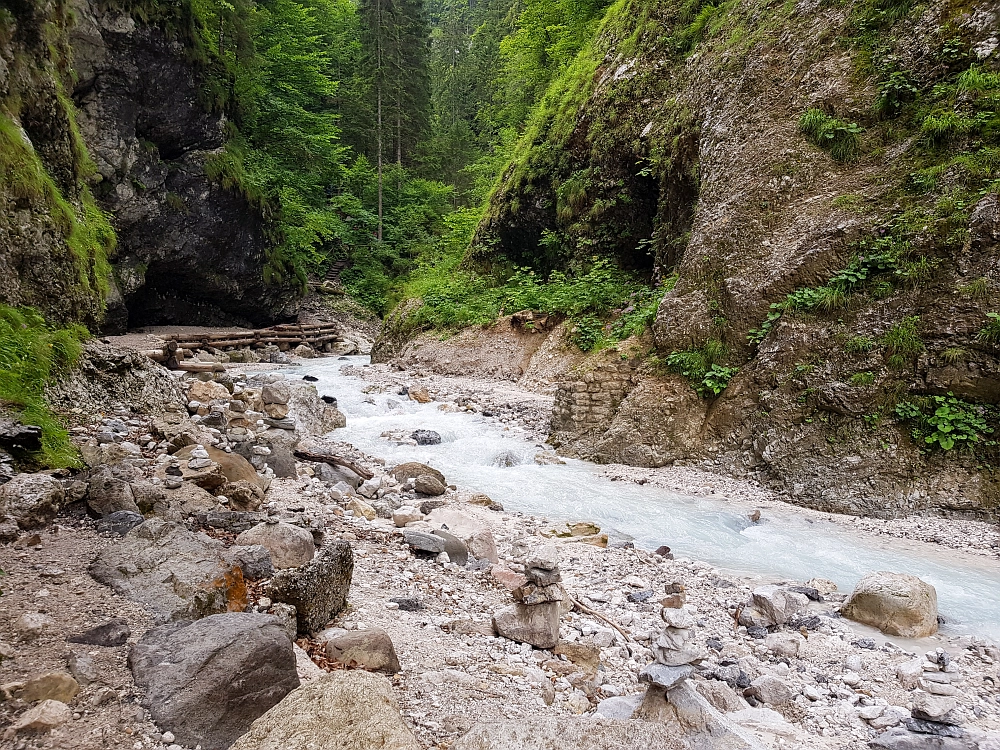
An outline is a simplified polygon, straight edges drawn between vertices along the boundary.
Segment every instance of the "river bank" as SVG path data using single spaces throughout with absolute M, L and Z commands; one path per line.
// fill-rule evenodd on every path
M 270 473 L 263 514 L 287 526 L 317 530 L 320 551 L 345 540 L 354 558 L 347 608 L 328 624 L 335 628 L 300 639 L 297 669 L 303 683 L 323 681 L 324 668 L 342 668 L 326 659 L 324 638 L 381 629 L 389 635 L 401 667 L 391 683 L 405 723 L 422 747 L 462 748 L 462 735 L 485 722 L 505 720 L 517 725 L 558 719 L 596 732 L 584 716 L 630 716 L 648 687 L 638 681 L 663 626 L 658 599 L 682 587 L 696 642 L 705 652 L 689 682 L 725 721 L 736 747 L 859 749 L 911 716 L 924 652 L 940 648 L 951 654 L 950 680 L 961 689 L 953 717 L 970 743 L 979 743 L 979 733 L 1000 731 L 997 663 L 1000 653 L 986 640 L 948 631 L 918 642 L 889 638 L 841 619 L 836 611 L 846 595 L 827 582 L 740 574 L 678 555 L 673 560 L 614 533 L 608 548 L 550 535 L 568 517 L 488 508 L 481 489 L 513 466 L 493 466 L 493 458 L 560 472 L 559 460 L 540 443 L 532 414 L 545 398 L 508 387 L 422 380 L 406 373 L 330 359 L 300 361 L 260 380 L 251 373 L 277 367 L 252 365 L 229 368 L 235 393 L 257 392 L 271 377 L 295 391 L 306 375 L 328 395 L 317 369 L 349 367 L 341 377 L 364 377 L 364 384 L 334 393 L 348 420 L 326 442 L 373 476 L 364 491 L 334 480 L 319 464 L 296 460 L 290 477 Z M 11 697 L 0 705 L 5 740 L 18 748 L 195 747 L 170 731 L 129 668 L 128 655 L 156 622 L 133 597 L 95 583 L 89 561 L 122 548 L 122 538 L 77 505 L 47 528 L 4 548 L 5 596 L 0 599 L 0 620 L 5 626 L 1 683 Z M 510 605 L 527 549 L 555 541 L 563 588 L 585 608 L 562 612 L 557 649 L 536 649 L 497 635 L 492 619 Z M 484 464 L 469 473 L 446 470 L 447 489 L 438 497 L 418 494 L 393 479 L 392 468 L 411 446 L 409 434 L 377 427 L 402 415 L 449 420 L 447 430 L 493 425 L 517 451 L 444 433 L 455 451 L 483 452 Z M 80 413 L 74 436 L 83 446 L 127 445 L 132 488 L 155 486 L 164 464 L 163 413 L 140 417 L 121 404 L 118 414 Z M 602 472 L 620 487 L 665 483 L 695 493 L 733 495 L 740 514 L 749 508 L 776 515 L 786 510 L 751 486 L 741 487 L 685 467 L 630 477 L 624 467 L 603 467 Z M 799 614 L 804 625 L 751 633 L 732 619 L 764 582 L 824 588 Z M 26 707 L 22 688 L 42 675 L 68 672 L 78 681 L 69 722 L 42 736 L 11 731 Z M 494 565 L 461 566 L 414 549 L 401 535 L 391 505 L 416 507 L 407 530 L 428 532 L 445 524 L 455 535 L 492 539 Z M 66 638 L 115 617 L 131 631 L 119 646 L 67 646 Z M 197 536 L 207 534 L 230 550 L 236 534 L 205 523 L 204 511 L 177 517 Z M 244 419 L 228 395 L 188 377 L 186 387 L 210 394 L 231 426 Z M 244 607 L 249 611 L 281 612 L 266 594 L 266 581 L 248 585 Z M 116 418 L 124 424 L 118 442 L 101 443 Z M 42 617 L 38 634 L 24 629 L 25 614 Z M 274 440 L 287 433 L 266 427 L 257 439 Z M 292 415 L 299 427 L 320 405 Z M 702 725 L 688 738 L 693 744 L 706 728 Z M 650 728 L 652 722 L 633 720 L 627 724 Z M 233 433 L 223 425 L 222 444 Z

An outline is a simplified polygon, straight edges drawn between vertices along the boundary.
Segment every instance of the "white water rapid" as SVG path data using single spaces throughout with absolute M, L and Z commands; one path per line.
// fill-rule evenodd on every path
M 937 548 L 925 543 L 877 538 L 852 531 L 839 524 L 812 518 L 775 502 L 757 525 L 748 521 L 745 507 L 732 505 L 724 498 L 687 497 L 647 485 L 610 481 L 600 475 L 600 466 L 568 459 L 565 465 L 536 465 L 532 459 L 542 446 L 505 431 L 499 425 L 477 414 L 440 412 L 436 403 L 422 405 L 395 394 L 364 394 L 366 381 L 340 373 L 341 366 L 367 364 L 367 358 L 352 357 L 348 360 L 322 359 L 284 371 L 288 377 L 315 376 L 320 394 L 335 396 L 349 423 L 334 436 L 371 454 L 385 457 L 388 465 L 417 460 L 443 471 L 449 482 L 487 494 L 511 510 L 561 520 L 592 520 L 615 537 L 631 539 L 646 549 L 668 544 L 675 554 L 736 572 L 803 582 L 815 576 L 831 579 L 848 592 L 864 573 L 878 569 L 915 574 L 935 586 L 947 633 L 972 633 L 1000 640 L 1000 566 L 988 558 Z M 442 444 L 430 446 L 398 446 L 380 437 L 385 430 L 433 429 L 442 435 Z

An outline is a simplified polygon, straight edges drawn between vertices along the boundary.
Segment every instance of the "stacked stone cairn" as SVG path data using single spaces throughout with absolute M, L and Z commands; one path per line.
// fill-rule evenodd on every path
M 651 646 L 654 662 L 643 669 L 639 676 L 640 682 L 649 685 L 645 702 L 666 700 L 670 703 L 670 692 L 682 685 L 694 672 L 694 666 L 708 656 L 707 652 L 693 642 L 696 619 L 684 606 L 686 598 L 682 584 L 675 583 L 668 586 L 667 595 L 662 601 L 661 617 L 666 624 Z
M 521 643 L 527 643 L 537 648 L 550 649 L 557 645 L 559 638 L 559 622 L 563 600 L 566 594 L 561 584 L 561 577 L 558 566 L 558 553 L 554 545 L 544 545 L 529 553 L 524 562 L 524 574 L 527 580 L 513 592 L 515 603 L 494 616 L 494 626 L 499 635 Z

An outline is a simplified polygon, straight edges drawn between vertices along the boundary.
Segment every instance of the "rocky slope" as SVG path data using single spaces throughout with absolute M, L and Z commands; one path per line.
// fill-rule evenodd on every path
M 285 314 L 296 290 L 288 285 L 264 283 L 263 270 L 270 245 L 261 211 L 238 193 L 208 179 L 205 165 L 223 147 L 225 117 L 209 106 L 204 70 L 192 61 L 180 35 L 137 20 L 115 3 L 56 0 L 49 3 L 13 3 L 0 19 L 0 88 L 5 146 L 13 158 L 7 172 L 31 168 L 39 187 L 4 178 L 0 191 L 9 208 L 0 221 L 6 252 L 1 299 L 12 304 L 31 304 L 59 321 L 79 320 L 113 329 L 152 323 L 267 323 Z M 108 264 L 118 235 L 112 270 Z
M 717 4 L 621 1 L 611 6 L 596 39 L 550 91 L 493 197 L 473 248 L 472 261 L 503 258 L 544 268 L 570 267 L 596 252 L 669 283 L 649 340 L 595 356 L 564 379 L 553 417 L 553 441 L 567 454 L 652 467 L 682 461 L 757 479 L 801 504 L 847 512 L 885 516 L 934 509 L 995 515 L 1000 504 L 995 449 L 987 445 L 1000 425 L 995 406 L 1000 400 L 1000 352 L 988 326 L 1000 298 L 1000 205 L 996 194 L 998 10 L 994 3 L 776 2 L 741 0 Z M 983 422 L 977 454 L 938 450 L 927 421 L 940 405 L 925 398 L 951 394 L 960 401 L 950 405 Z M 894 408 L 909 401 L 918 407 L 905 420 Z

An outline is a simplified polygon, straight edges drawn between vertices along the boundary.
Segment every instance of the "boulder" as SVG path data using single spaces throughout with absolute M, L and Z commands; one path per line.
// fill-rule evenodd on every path
M 265 493 L 256 482 L 239 480 L 234 482 L 228 482 L 217 490 L 218 496 L 225 496 L 228 500 L 228 507 L 232 510 L 239 512 L 250 512 L 257 511 L 263 503 L 265 498 Z
M 535 716 L 530 718 L 502 721 L 487 721 L 478 723 L 453 746 L 453 750 L 653 750 L 686 750 L 687 746 L 673 727 L 645 721 L 545 716 Z
M 265 522 L 257 525 L 237 536 L 235 543 L 242 546 L 253 545 L 263 546 L 270 552 L 273 565 L 278 570 L 297 567 L 311 561 L 315 554 L 315 543 L 311 532 L 303 528 L 282 522 L 272 523 Z
M 377 628 L 363 630 L 349 631 L 330 638 L 326 644 L 326 652 L 329 659 L 355 668 L 359 667 L 371 671 L 393 674 L 398 673 L 401 669 L 391 638 L 386 631 Z
M 301 436 L 322 436 L 336 429 L 346 426 L 346 416 L 334 406 L 323 401 L 319 396 L 315 386 L 305 383 L 296 383 L 291 385 L 291 396 L 288 402 L 289 412 L 288 419 L 292 421 L 297 434 Z
M 912 575 L 887 572 L 875 572 L 864 575 L 840 611 L 844 617 L 875 627 L 888 634 L 906 638 L 922 638 L 936 633 L 938 628 L 936 591 L 933 586 Z
M 398 465 L 391 469 L 388 473 L 395 477 L 398 482 L 405 482 L 411 479 L 416 480 L 419 476 L 426 475 L 430 475 L 435 477 L 444 485 L 446 482 L 444 475 L 440 472 L 425 464 L 414 462 L 409 462 Z
M 223 384 L 212 381 L 207 381 L 193 380 L 188 390 L 188 397 L 189 401 L 196 401 L 202 404 L 208 404 L 214 400 L 229 400 L 231 396 L 229 391 Z
M 245 481 L 254 483 L 262 489 L 266 489 L 266 483 L 263 477 L 259 476 L 254 468 L 246 458 L 236 452 L 230 453 L 207 445 L 205 449 L 209 455 L 209 459 L 220 466 L 225 479 L 229 482 Z M 188 461 L 195 446 L 188 446 L 174 453 L 176 458 Z
M 183 482 L 180 487 L 173 489 L 162 489 L 162 497 L 155 501 L 152 511 L 155 515 L 170 521 L 183 521 L 194 515 L 209 513 L 219 508 L 219 502 L 213 495 L 206 490 L 191 482 Z
M 772 705 L 781 705 L 789 703 L 793 700 L 794 694 L 784 681 L 773 675 L 762 675 L 751 683 L 751 693 L 762 702 Z
M 747 607 L 743 611 L 741 615 L 740 624 L 748 626 L 767 627 L 784 624 L 794 615 L 805 610 L 808 606 L 808 599 L 805 595 L 774 585 L 765 585 L 754 589 Z
M 282 381 L 275 381 L 277 382 L 268 383 L 264 385 L 261 391 L 261 397 L 264 404 L 288 404 L 291 397 L 291 389 L 289 383 Z
M 403 536 L 406 542 L 412 549 L 437 555 L 445 551 L 445 543 L 444 539 L 433 534 L 420 531 L 416 531 L 407 529 L 403 531 Z
M 19 699 L 33 703 L 48 700 L 53 700 L 68 704 L 80 690 L 80 685 L 71 675 L 64 672 L 53 672 L 30 679 L 26 682 L 20 692 Z
M 332 465 L 324 463 L 320 463 L 315 465 L 318 477 L 324 482 L 334 485 L 342 481 L 349 485 L 356 490 L 363 480 L 353 471 L 346 467 Z
M 468 561 L 468 549 L 465 543 L 459 538 L 445 529 L 435 529 L 432 534 L 439 537 L 444 540 L 444 550 L 448 555 L 451 562 L 464 567 Z
M 356 517 L 362 517 L 369 521 L 374 520 L 377 514 L 375 509 L 368 503 L 357 497 L 351 497 L 346 506 L 346 510 L 352 511 Z
M 396 527 L 405 527 L 407 523 L 422 520 L 424 516 L 419 510 L 411 506 L 402 506 L 393 511 L 392 518 Z
M 409 436 L 419 445 L 436 445 L 441 443 L 442 441 L 440 434 L 433 430 L 417 429 Z
M 549 602 L 530 606 L 517 603 L 498 612 L 493 619 L 494 628 L 499 635 L 520 643 L 527 643 L 537 648 L 550 649 L 556 646 L 559 636 L 560 602 Z
M 72 720 L 73 712 L 66 704 L 55 700 L 45 700 L 20 716 L 13 726 L 14 732 L 35 732 L 39 733 L 49 731 Z
M 144 605 L 158 623 L 174 620 L 194 619 L 226 611 L 240 611 L 246 606 L 247 592 L 241 570 L 227 558 L 225 545 L 203 534 L 191 532 L 177 524 L 153 518 L 132 529 L 120 542 L 102 550 L 88 568 L 93 578 L 118 593 Z
M 335 672 L 307 683 L 291 693 L 252 724 L 249 731 L 232 745 L 231 750 L 376 750 L 420 750 L 421 746 L 403 720 L 389 680 L 383 676 L 358 670 Z
M 327 544 L 311 561 L 297 568 L 281 570 L 272 579 L 266 591 L 267 596 L 274 601 L 293 605 L 296 609 L 296 619 L 299 634 L 306 634 L 319 631 L 345 607 L 354 567 L 352 549 L 347 541 L 337 540 Z
M 992 750 L 996 745 L 985 745 L 973 744 L 964 739 L 936 736 L 928 734 L 910 732 L 906 728 L 898 727 L 889 730 L 876 738 L 869 743 L 869 747 L 875 750 L 976 750 L 980 748 L 984 750 Z
M 419 493 L 431 496 L 439 496 L 444 494 L 447 489 L 444 483 L 433 475 L 428 474 L 424 474 L 417 477 L 414 482 L 414 489 Z
M 152 629 L 134 646 L 129 656 L 129 663 L 136 685 L 145 691 L 145 702 L 155 722 L 161 729 L 171 731 L 179 743 L 191 746 L 200 745 L 207 750 L 225 749 L 249 729 L 252 723 L 299 685 L 292 642 L 276 618 L 261 614 L 227 613 L 208 617 L 190 624 L 171 624 Z
M 956 720 L 954 712 L 958 705 L 957 701 L 954 697 L 934 695 L 923 691 L 916 691 L 913 701 L 912 716 L 917 719 L 948 724 L 956 724 L 961 722 Z
M 126 510 L 112 512 L 100 520 L 97 525 L 97 530 L 100 532 L 112 533 L 118 536 L 124 536 L 129 531 L 142 523 L 145 519 L 140 513 Z
M 62 506 L 65 498 L 65 492 L 61 482 L 45 474 L 22 473 L 15 476 L 9 481 L 0 486 L 0 516 L 8 515 L 14 518 L 20 528 L 27 530 L 44 526 L 52 521 Z
M 230 553 L 235 564 L 239 566 L 243 573 L 244 578 L 248 580 L 258 580 L 272 577 L 276 571 L 271 558 L 271 554 L 267 548 L 261 545 L 237 545 L 230 548 Z
M 410 399 L 419 403 L 428 403 L 432 401 L 432 399 L 426 387 L 416 387 L 408 389 L 408 394 Z
M 88 491 L 86 497 L 87 505 L 95 515 L 102 518 L 120 511 L 140 512 L 134 497 L 133 490 L 128 482 L 114 476 L 111 469 L 106 466 L 99 466 L 91 472 Z

